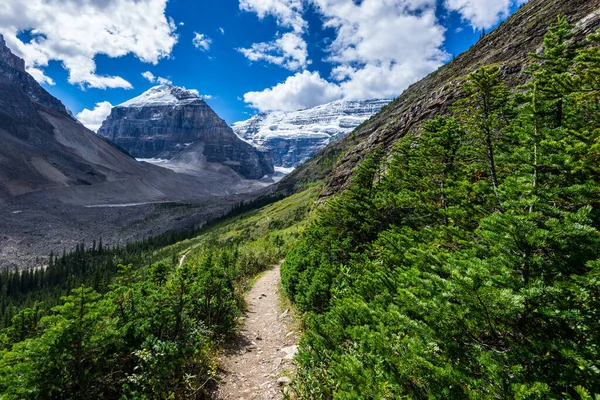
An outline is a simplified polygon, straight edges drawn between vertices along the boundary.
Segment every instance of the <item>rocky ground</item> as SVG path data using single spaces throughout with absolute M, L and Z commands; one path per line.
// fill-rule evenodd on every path
M 280 273 L 279 264 L 260 277 L 246 297 L 248 307 L 239 337 L 224 354 L 221 360 L 221 382 L 214 397 L 223 400 L 252 400 L 283 399 L 283 394 L 291 380 L 294 369 L 293 358 L 297 351 L 298 333 L 291 329 L 292 321 L 289 310 L 282 310 L 279 291 Z
M 74 250 L 76 244 L 85 241 L 86 246 L 91 246 L 92 241 L 101 239 L 105 245 L 123 244 L 127 242 L 158 235 L 171 230 L 178 230 L 200 225 L 223 214 L 234 204 L 248 198 L 251 195 L 239 195 L 184 202 L 150 203 L 128 203 L 107 205 L 97 204 L 93 207 L 68 204 L 49 200 L 37 203 L 13 201 L 3 204 L 0 208 L 0 268 L 11 267 L 37 267 L 45 265 L 50 252 L 61 254 L 63 250 L 69 251 Z

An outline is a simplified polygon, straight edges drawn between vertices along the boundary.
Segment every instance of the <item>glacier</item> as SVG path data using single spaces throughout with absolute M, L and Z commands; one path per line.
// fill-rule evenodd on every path
M 231 125 L 234 132 L 242 139 L 259 148 L 263 148 L 272 151 L 274 166 L 288 169 L 297 167 L 332 141 L 342 138 L 379 111 L 392 100 L 386 99 L 373 99 L 360 101 L 339 100 L 307 109 L 289 112 L 279 111 L 257 114 L 244 121 L 237 122 Z

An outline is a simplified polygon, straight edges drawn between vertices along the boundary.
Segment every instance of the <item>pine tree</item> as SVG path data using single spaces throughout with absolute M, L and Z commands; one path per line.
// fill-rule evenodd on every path
M 498 68 L 490 67 L 483 67 L 469 75 L 464 85 L 466 98 L 458 102 L 455 107 L 460 113 L 463 122 L 472 138 L 475 149 L 480 146 L 484 149 L 493 190 L 496 195 L 499 183 L 496 152 L 498 146 L 505 138 L 511 111 L 511 93 L 500 77 L 500 72 Z

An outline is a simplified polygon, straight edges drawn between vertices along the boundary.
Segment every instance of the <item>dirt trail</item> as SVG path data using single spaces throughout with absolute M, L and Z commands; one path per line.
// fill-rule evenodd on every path
M 190 252 L 192 250 L 188 250 L 182 255 L 180 257 L 178 265 L 178 268 L 181 268 L 187 256 Z
M 260 277 L 246 297 L 248 307 L 239 337 L 230 349 L 226 351 L 221 361 L 221 382 L 217 390 L 215 398 L 224 400 L 253 399 L 283 399 L 282 389 L 290 382 L 288 376 L 294 367 L 292 359 L 296 351 L 297 334 L 288 329 L 291 319 L 287 311 L 281 310 L 280 301 L 278 290 L 280 278 L 279 264 Z

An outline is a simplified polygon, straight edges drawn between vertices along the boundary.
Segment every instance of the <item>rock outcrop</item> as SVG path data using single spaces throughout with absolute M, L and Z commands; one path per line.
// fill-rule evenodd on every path
M 219 117 L 202 98 L 194 92 L 179 87 L 162 85 L 154 87 L 139 96 L 113 108 L 111 113 L 99 130 L 97 134 L 126 149 L 133 157 L 145 159 L 156 158 L 171 160 L 197 160 L 202 157 L 206 162 L 226 165 L 244 177 L 250 179 L 259 179 L 274 172 L 269 152 L 259 150 L 238 138 L 224 120 Z
M 340 100 L 308 109 L 291 112 L 282 112 L 260 113 L 245 121 L 237 122 L 231 125 L 234 131 L 239 137 L 252 143 L 256 146 L 266 148 L 272 152 L 274 165 L 280 167 L 289 168 L 299 166 L 328 144 L 343 137 L 380 110 L 392 100 L 376 99 L 363 101 L 346 101 Z
M 283 192 L 294 191 L 302 187 L 302 182 L 325 179 L 325 186 L 321 196 L 334 195 L 348 184 L 354 168 L 372 148 L 380 146 L 389 151 L 396 141 L 412 130 L 418 130 L 423 122 L 437 115 L 448 112 L 452 105 L 461 95 L 460 86 L 468 74 L 485 65 L 499 65 L 506 83 L 514 88 L 523 83 L 521 71 L 530 63 L 528 55 L 541 49 L 543 38 L 549 25 L 560 15 L 565 15 L 576 28 L 575 40 L 581 40 L 600 27 L 600 0 L 530 0 L 505 22 L 486 35 L 468 50 L 449 63 L 408 88 L 382 111 L 343 139 L 330 144 L 314 157 L 280 182 L 279 190 Z

